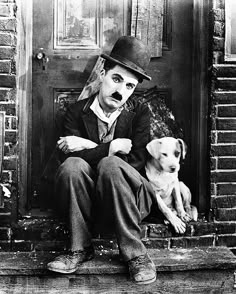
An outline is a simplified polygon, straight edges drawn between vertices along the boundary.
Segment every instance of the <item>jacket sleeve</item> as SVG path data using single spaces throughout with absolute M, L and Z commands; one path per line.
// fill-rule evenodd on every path
M 87 139 L 89 139 L 81 118 L 81 113 L 80 109 L 70 107 L 67 111 L 65 115 L 64 122 L 64 131 L 63 135 L 66 136 L 72 136 L 72 135 L 80 137 Z M 98 146 L 92 149 L 85 149 L 80 151 L 76 151 L 68 154 L 64 154 L 61 150 L 61 157 L 62 161 L 69 157 L 80 157 L 82 158 L 92 166 L 96 166 L 100 160 L 104 157 L 108 156 L 109 149 L 110 143 L 104 143 L 94 142 L 98 144 Z
M 132 147 L 131 152 L 127 155 L 120 154 L 118 153 L 117 155 L 132 166 L 139 171 L 143 169 L 145 165 L 148 154 L 146 147 L 150 140 L 150 111 L 148 107 L 148 106 L 140 104 L 137 110 L 136 115 L 133 122 L 131 138 L 132 143 Z

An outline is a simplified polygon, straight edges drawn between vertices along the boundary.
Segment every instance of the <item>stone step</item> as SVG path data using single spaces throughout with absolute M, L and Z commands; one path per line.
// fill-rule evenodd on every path
M 227 247 L 202 247 L 201 248 L 183 249 L 164 249 L 160 250 L 156 249 L 149 249 L 148 252 L 155 264 L 157 272 L 167 272 L 212 269 L 225 270 L 236 270 L 236 257 Z M 13 275 L 48 275 L 55 274 L 47 270 L 46 266 L 48 262 L 52 260 L 59 253 L 51 252 L 0 252 L 0 276 Z M 78 275 L 90 275 L 123 274 L 127 273 L 127 268 L 121 260 L 117 250 L 111 250 L 102 250 L 98 251 L 94 259 L 81 265 L 75 274 Z

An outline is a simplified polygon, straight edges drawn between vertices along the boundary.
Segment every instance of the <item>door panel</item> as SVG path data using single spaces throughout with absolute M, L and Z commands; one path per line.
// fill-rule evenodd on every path
M 45 54 L 44 62 L 33 57 L 32 130 L 32 146 L 31 150 L 32 166 L 32 173 L 31 194 L 28 198 L 30 206 L 43 209 L 47 209 L 53 206 L 52 194 L 45 184 L 42 188 L 42 175 L 46 165 L 54 149 L 57 136 L 55 129 L 55 116 L 64 98 L 71 101 L 76 100 L 80 93 L 93 68 L 99 54 L 103 51 L 109 51 L 119 36 L 131 33 L 131 13 L 132 1 L 104 0 L 72 0 L 68 1 L 62 0 L 49 1 L 45 0 L 33 0 L 33 51 L 34 57 L 39 52 Z M 193 20 L 193 0 L 164 0 L 165 4 L 163 24 L 163 48 L 161 57 L 152 58 L 148 72 L 153 77 L 151 82 L 146 81 L 139 85 L 138 92 L 156 86 L 168 98 L 167 102 L 184 131 L 186 142 L 190 150 L 188 158 L 182 170 L 182 176 L 187 185 L 194 191 L 194 185 L 192 181 L 191 172 L 196 161 L 191 153 L 192 82 L 192 44 L 193 38 L 192 34 Z M 47 63 L 46 58 L 50 59 Z

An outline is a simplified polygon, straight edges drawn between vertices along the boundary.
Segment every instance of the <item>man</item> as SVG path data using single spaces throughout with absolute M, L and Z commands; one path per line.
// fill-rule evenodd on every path
M 87 99 L 77 102 L 70 107 L 65 115 L 64 128 L 64 136 L 60 138 L 57 144 L 59 149 L 64 153 L 66 160 L 60 165 L 55 178 L 55 193 L 59 211 L 69 218 L 69 222 L 71 241 L 71 250 L 68 254 L 59 256 L 53 261 L 48 264 L 48 269 L 54 271 L 62 273 L 71 273 L 76 271 L 80 264 L 93 258 L 94 254 L 92 243 L 92 232 L 94 224 L 98 224 L 101 230 L 106 231 L 108 225 L 116 234 L 119 250 L 124 260 L 128 265 L 130 274 L 135 283 L 146 284 L 156 281 L 156 271 L 155 266 L 149 256 L 145 247 L 140 238 L 141 231 L 140 226 L 141 221 L 149 214 L 154 193 L 149 183 L 143 175 L 147 155 L 146 146 L 150 139 L 150 116 L 148 107 L 133 99 L 129 99 L 138 83 L 144 79 L 151 80 L 145 71 L 151 59 L 147 48 L 141 41 L 133 37 L 123 36 L 116 43 L 110 55 L 102 55 L 105 60 L 104 68 L 101 72 L 101 85 L 98 93 Z

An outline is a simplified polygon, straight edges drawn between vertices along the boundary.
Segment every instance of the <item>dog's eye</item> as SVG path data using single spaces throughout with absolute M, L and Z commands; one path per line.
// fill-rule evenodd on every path
M 167 157 L 167 153 L 162 153 L 163 156 Z
M 179 157 L 180 153 L 179 151 L 175 151 L 174 155 L 176 156 L 174 157 Z

